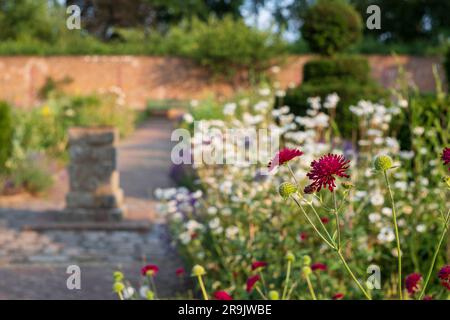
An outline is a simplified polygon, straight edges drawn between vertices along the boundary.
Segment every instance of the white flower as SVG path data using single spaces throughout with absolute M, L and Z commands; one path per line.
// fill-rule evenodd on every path
M 190 103 L 191 107 L 195 108 L 195 106 L 196 108 L 199 104 L 198 100 L 191 100 Z
M 228 116 L 234 115 L 235 111 L 237 107 L 236 103 L 228 103 L 224 105 L 223 112 L 224 115 L 230 115 Z
M 422 233 L 426 231 L 426 225 L 422 224 L 420 224 L 416 226 L 416 228 L 417 232 Z
M 340 100 L 340 99 L 337 93 L 332 93 L 326 97 L 326 100 L 323 105 L 325 109 L 335 109 L 337 105 Z
M 218 210 L 216 207 L 212 206 L 207 209 L 207 213 L 210 215 L 214 215 L 217 214 Z
M 384 199 L 383 195 L 379 192 L 375 192 L 377 193 L 372 194 L 370 201 L 373 206 L 380 206 L 384 203 Z
M 230 208 L 223 208 L 221 211 L 221 212 L 223 216 L 227 216 L 231 215 L 232 211 Z
M 414 155 L 414 151 L 400 151 L 399 153 L 399 157 L 406 160 L 409 160 L 413 158 L 415 154 Z
M 141 285 L 139 292 L 141 297 L 145 299 L 147 298 L 147 292 L 150 291 L 149 287 L 147 285 L 143 285 L 142 287 Z
M 216 218 L 212 219 L 209 223 L 209 227 L 212 229 L 216 229 L 220 227 L 220 220 L 219 218 Z
M 408 106 L 408 101 L 405 99 L 401 99 L 398 101 L 398 105 L 402 108 L 407 108 Z
M 269 88 L 260 88 L 262 89 L 258 89 L 260 90 L 258 91 L 261 96 L 266 96 L 270 95 L 270 91 L 271 92 Z
M 416 127 L 413 129 L 413 133 L 418 136 L 424 135 L 423 134 L 425 130 L 423 127 Z
M 272 66 L 270 70 L 271 70 L 271 72 L 275 74 L 279 73 L 281 69 L 280 68 L 279 66 L 275 65 L 276 66 Z
M 277 90 L 275 93 L 276 96 L 279 97 L 284 97 L 286 94 L 287 93 L 283 90 Z
M 183 120 L 186 122 L 190 124 L 191 123 L 193 123 L 194 119 L 192 115 L 190 113 L 186 113 L 185 115 L 184 113 Z
M 402 191 L 406 191 L 408 187 L 408 186 L 407 182 L 403 181 L 398 181 L 394 183 L 394 187 Z
M 124 299 L 128 299 L 132 298 L 135 292 L 134 288 L 130 286 L 127 286 L 123 291 L 123 295 Z
M 201 198 L 203 194 L 202 190 L 198 190 L 196 191 L 192 194 L 192 198 L 197 199 Z
M 186 229 L 191 232 L 202 229 L 204 227 L 201 224 L 194 220 L 189 220 L 185 225 Z
M 380 231 L 378 235 L 377 234 L 377 239 L 381 242 L 392 242 L 394 239 L 395 241 L 395 235 L 393 231 L 390 227 L 383 227 Z
M 321 99 L 320 97 L 309 97 L 307 100 L 308 103 L 311 107 L 312 108 L 316 110 L 319 110 L 321 107 L 320 103 Z
M 381 215 L 377 213 L 370 213 L 368 216 L 369 220 L 371 223 L 375 223 L 381 220 Z
M 225 232 L 228 239 L 235 239 L 239 232 L 239 228 L 235 226 L 231 226 L 227 228 Z
M 254 105 L 253 108 L 255 112 L 265 112 L 269 107 L 270 106 L 268 102 L 266 101 L 260 101 Z
M 179 240 L 180 240 L 182 244 L 187 245 L 191 240 L 191 236 L 190 232 L 186 231 L 187 232 L 183 232 L 179 234 Z
M 172 215 L 172 219 L 175 221 L 180 221 L 184 218 L 183 217 L 182 213 L 178 212 L 176 212 Z
M 383 215 L 388 216 L 392 216 L 392 209 L 388 207 L 383 207 L 381 211 Z

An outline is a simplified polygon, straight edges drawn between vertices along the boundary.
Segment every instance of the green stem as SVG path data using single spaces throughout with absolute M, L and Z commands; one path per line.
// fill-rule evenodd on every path
M 312 221 L 307 214 L 303 207 L 298 201 L 298 200 L 291 196 L 291 199 L 293 199 L 297 205 L 301 210 L 307 220 L 319 236 L 330 248 L 335 249 L 335 246 L 328 241 L 320 232 Z
M 154 294 L 155 299 L 158 299 L 158 297 L 155 283 L 153 277 L 154 276 L 150 276 L 150 281 Z
M 313 299 L 313 300 L 317 300 L 317 298 L 315 294 L 314 289 L 310 280 L 309 275 L 305 275 L 306 280 L 307 282 L 308 288 Z
M 286 163 L 287 166 L 296 184 L 298 189 L 300 190 L 300 185 L 292 169 L 289 164 L 290 163 Z
M 314 213 L 322 228 L 323 229 L 330 240 L 330 242 L 334 242 L 331 236 L 326 227 L 322 221 L 317 211 L 314 207 L 311 202 L 309 204 Z
M 398 228 L 396 211 L 394 198 L 387 174 L 386 170 L 383 171 L 383 172 L 385 180 L 388 190 L 390 198 L 392 210 L 393 217 L 393 221 L 395 232 L 397 249 L 398 257 L 398 284 L 399 296 L 400 300 L 403 300 L 402 283 L 402 251 L 401 253 L 399 234 Z
M 340 224 L 338 211 L 337 204 L 336 195 L 334 191 L 332 192 L 334 204 L 334 211 L 336 223 L 336 229 L 338 237 L 337 245 L 337 249 L 340 250 L 341 246 L 341 239 Z
M 205 287 L 201 276 L 199 274 L 198 279 L 200 285 L 204 300 L 208 300 L 208 295 L 207 295 Z
M 264 300 L 267 300 L 267 298 L 264 294 L 259 287 L 259 285 L 258 287 L 256 284 L 255 289 L 261 296 Z
M 286 276 L 284 290 L 283 288 L 282 300 L 285 300 L 286 295 L 289 282 L 290 278 L 291 268 L 291 261 L 288 261 L 287 269 L 287 273 Z
M 120 292 L 117 292 L 118 296 L 120 300 L 124 300 L 124 298 L 122 292 L 118 291 Z
M 347 271 L 359 288 L 363 293 L 368 300 L 372 300 L 372 299 L 368 293 L 363 287 L 357 279 L 351 270 L 342 254 L 339 250 L 336 250 L 337 253 Z
M 448 227 L 448 223 L 450 216 L 450 209 L 447 214 L 446 218 L 444 222 L 444 229 L 442 233 L 438 244 L 433 256 L 431 264 L 427 274 L 427 276 L 422 289 L 418 298 L 421 301 L 424 295 L 433 271 L 435 266 L 435 263 L 437 259 L 438 255 L 439 252 L 444 239 L 447 233 Z

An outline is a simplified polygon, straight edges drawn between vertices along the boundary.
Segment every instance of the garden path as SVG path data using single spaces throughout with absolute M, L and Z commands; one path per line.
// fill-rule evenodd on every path
M 123 270 L 127 279 L 137 288 L 140 280 L 140 268 L 145 260 L 161 267 L 156 280 L 159 294 L 163 297 L 176 297 L 179 280 L 175 276 L 175 269 L 183 265 L 170 244 L 164 217 L 156 216 L 153 194 L 154 188 L 170 186 L 169 172 L 170 168 L 170 135 L 173 125 L 166 119 L 154 118 L 143 124 L 129 137 L 120 143 L 118 157 L 121 185 L 125 194 L 125 203 L 128 209 L 127 221 L 132 221 L 136 225 L 152 224 L 150 229 L 136 230 L 71 230 L 26 228 L 26 226 L 38 225 L 53 220 L 64 206 L 64 196 L 68 188 L 67 172 L 63 171 L 58 175 L 56 185 L 47 197 L 21 199 L 7 203 L 0 203 L 0 299 L 115 299 L 112 289 L 112 272 L 119 268 Z M 68 290 L 66 284 L 67 277 L 66 268 L 73 263 L 81 267 L 81 290 Z

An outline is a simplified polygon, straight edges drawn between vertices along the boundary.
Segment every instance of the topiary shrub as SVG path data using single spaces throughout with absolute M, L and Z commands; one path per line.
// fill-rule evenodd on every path
M 304 24 L 302 28 L 302 36 L 308 43 L 312 51 L 324 55 L 332 55 L 345 49 L 349 46 L 359 41 L 361 37 L 363 24 L 360 16 L 356 10 L 351 6 L 341 1 L 335 0 L 321 0 L 307 11 Z
M 10 158 L 12 151 L 13 126 L 13 120 L 11 107 L 5 102 L 0 102 L 0 172 L 4 171 L 6 162 Z
M 303 80 L 308 83 L 330 81 L 339 79 L 340 81 L 348 79 L 353 81 L 357 81 L 362 83 L 366 83 L 370 81 L 370 67 L 367 59 L 357 56 L 346 56 L 342 57 L 325 58 L 309 61 L 304 65 L 303 74 Z
M 351 137 L 352 130 L 355 125 L 353 114 L 349 111 L 349 106 L 356 103 L 360 100 L 379 101 L 388 97 L 387 91 L 376 83 L 372 81 L 365 83 L 350 80 L 345 82 L 337 79 L 331 81 L 325 81 L 322 83 L 310 83 L 306 82 L 299 87 L 288 90 L 283 102 L 290 107 L 292 112 L 297 115 L 304 116 L 309 106 L 307 100 L 310 97 L 314 97 L 319 96 L 323 102 L 326 96 L 334 92 L 338 94 L 340 98 L 336 112 L 336 122 L 342 136 L 347 138 Z

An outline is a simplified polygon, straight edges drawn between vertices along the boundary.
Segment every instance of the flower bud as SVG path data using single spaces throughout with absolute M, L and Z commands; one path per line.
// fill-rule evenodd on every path
M 374 165 L 375 170 L 380 171 L 385 171 L 392 168 L 393 166 L 393 161 L 391 157 L 387 155 L 380 155 L 375 158 Z
M 302 269 L 302 271 L 305 276 L 309 276 L 312 272 L 312 269 L 308 266 L 304 266 Z
M 121 282 L 115 282 L 113 286 L 113 291 L 117 293 L 121 292 L 125 289 L 125 285 Z
M 294 184 L 290 182 L 285 182 L 281 184 L 280 185 L 278 189 L 280 195 L 285 199 L 289 198 L 290 195 L 295 193 L 296 191 L 297 193 L 297 186 Z
M 349 190 L 353 188 L 354 186 L 351 182 L 347 181 L 345 181 L 341 183 L 342 187 L 346 190 Z
M 149 300 L 154 300 L 154 292 L 150 290 L 147 290 L 146 295 L 146 299 Z
M 305 266 L 309 266 L 311 264 L 311 260 L 310 256 L 306 255 L 304 256 L 303 257 L 303 263 Z
M 192 270 L 192 275 L 194 276 L 198 276 L 196 277 L 201 276 L 206 274 L 205 268 L 200 265 L 195 265 Z
M 292 252 L 288 252 L 286 255 L 286 259 L 290 262 L 294 262 L 295 260 L 295 256 Z
M 279 300 L 279 293 L 277 291 L 273 290 L 272 289 L 269 293 L 269 299 L 272 300 Z
M 445 177 L 443 179 L 444 183 L 446 183 L 449 189 L 450 187 L 450 176 Z

